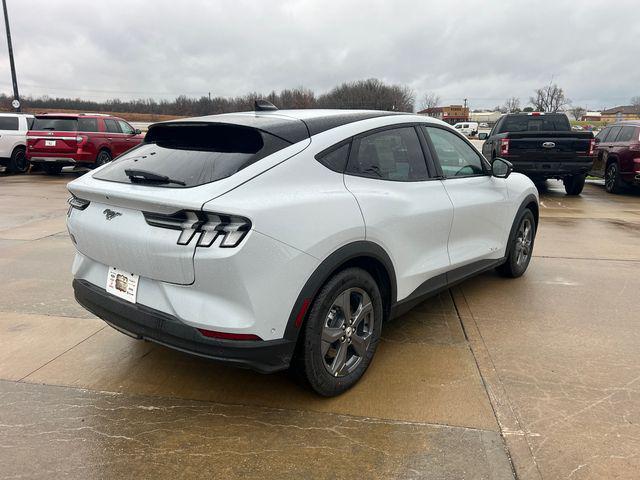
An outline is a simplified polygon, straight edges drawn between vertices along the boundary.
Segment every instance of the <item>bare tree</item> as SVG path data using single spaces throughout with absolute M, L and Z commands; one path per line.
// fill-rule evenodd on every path
M 537 111 L 546 112 L 557 112 L 567 105 L 568 105 L 570 101 L 565 95 L 563 89 L 554 84 L 550 83 L 550 85 L 534 90 L 535 96 L 530 97 L 530 102 Z
M 575 106 L 571 108 L 570 107 L 569 111 L 576 121 L 580 120 L 586 113 L 586 109 L 584 107 L 576 106 Z
M 640 96 L 635 96 L 631 98 L 631 105 L 636 106 L 640 106 Z
M 506 101 L 504 105 L 501 110 L 504 110 L 506 114 L 507 113 L 515 113 L 520 112 L 520 99 L 516 97 L 511 97 L 506 100 Z
M 439 96 L 434 92 L 427 92 L 422 98 L 421 105 L 421 109 L 435 108 L 439 105 L 441 100 Z

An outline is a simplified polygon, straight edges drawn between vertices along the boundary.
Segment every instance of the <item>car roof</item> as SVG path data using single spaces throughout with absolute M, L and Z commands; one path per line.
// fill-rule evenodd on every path
M 617 122 L 610 126 L 640 126 L 640 120 L 625 120 L 627 121 L 623 121 Z
M 296 143 L 319 133 L 347 124 L 373 118 L 399 115 L 409 115 L 409 113 L 372 110 L 304 109 L 296 110 L 281 110 L 257 111 L 221 114 L 182 119 L 172 120 L 151 125 L 150 130 L 159 125 L 190 123 L 218 123 L 238 125 L 258 129 L 279 137 L 292 143 Z
M 109 114 L 93 113 L 63 113 L 47 112 L 34 115 L 37 118 L 49 117 L 64 118 L 77 118 L 81 117 L 86 118 L 109 118 L 120 119 L 120 118 Z
M 31 114 L 19 112 L 0 112 L 0 116 L 4 116 L 4 117 L 8 116 L 11 117 L 22 116 L 31 118 L 34 116 Z

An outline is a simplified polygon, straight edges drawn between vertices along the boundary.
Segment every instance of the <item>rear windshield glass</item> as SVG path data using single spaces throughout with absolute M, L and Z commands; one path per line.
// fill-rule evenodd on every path
M 545 115 L 518 115 L 506 117 L 502 124 L 498 133 L 511 132 L 544 131 L 571 131 L 570 125 L 566 115 L 560 114 L 547 114 Z
M 67 131 L 77 131 L 77 118 L 72 118 L 36 117 L 31 130 Z
M 287 141 L 257 129 L 223 124 L 186 124 L 158 125 L 150 129 L 143 144 L 123 155 L 95 174 L 93 178 L 123 183 L 134 183 L 173 188 L 192 187 L 216 181 L 230 176 L 261 159 L 290 145 Z

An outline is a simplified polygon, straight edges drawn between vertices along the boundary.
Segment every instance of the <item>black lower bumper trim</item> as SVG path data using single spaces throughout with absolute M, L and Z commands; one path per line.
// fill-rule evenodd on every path
M 133 304 L 109 294 L 103 289 L 83 280 L 73 280 L 73 286 L 76 300 L 85 308 L 118 330 L 135 338 L 148 340 L 187 353 L 264 373 L 271 373 L 288 368 L 295 348 L 295 342 L 283 339 L 264 341 L 243 341 L 212 339 L 203 336 L 194 328 L 186 325 L 169 314 L 138 304 Z

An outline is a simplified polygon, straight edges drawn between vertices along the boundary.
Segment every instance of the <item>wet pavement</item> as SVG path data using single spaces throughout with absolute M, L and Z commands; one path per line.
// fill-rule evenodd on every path
M 569 198 L 555 181 L 542 194 L 541 222 L 533 262 L 524 278 L 509 281 L 489 272 L 425 302 L 405 316 L 386 325 L 376 358 L 362 382 L 339 398 L 321 399 L 294 383 L 286 373 L 268 376 L 222 366 L 124 336 L 80 308 L 73 299 L 70 270 L 73 250 L 64 225 L 67 195 L 64 186 L 74 175 L 52 176 L 0 176 L 0 284 L 4 286 L 0 309 L 0 478 L 384 478 L 503 479 L 516 478 L 637 478 L 640 467 L 640 297 L 640 194 L 607 195 L 600 183 L 589 183 L 581 197 Z

